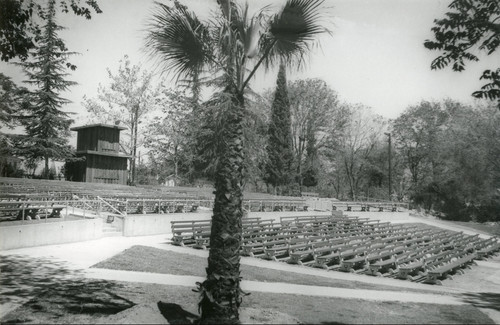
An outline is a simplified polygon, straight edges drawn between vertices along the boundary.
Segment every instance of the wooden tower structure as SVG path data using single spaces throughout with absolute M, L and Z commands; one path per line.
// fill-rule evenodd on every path
M 95 124 L 91 125 L 82 126 L 70 128 L 73 131 L 77 131 L 77 142 L 76 155 L 79 160 L 68 164 L 68 177 L 73 181 L 118 184 L 127 184 L 127 162 L 130 156 L 119 152 L 120 147 L 119 143 L 120 131 L 127 129 L 117 125 Z

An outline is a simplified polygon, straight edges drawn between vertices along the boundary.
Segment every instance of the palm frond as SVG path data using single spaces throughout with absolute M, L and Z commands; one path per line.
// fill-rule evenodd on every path
M 200 73 L 206 65 L 210 63 L 210 56 L 211 50 L 209 46 L 212 42 L 209 41 L 210 35 L 208 28 L 198 19 L 194 13 L 187 10 L 187 8 L 177 3 L 172 7 L 156 2 L 156 6 L 152 21 L 148 26 L 145 47 L 147 52 L 153 57 L 159 56 L 166 69 L 174 73 L 178 78 L 183 77 L 189 78 Z
M 288 0 L 281 11 L 272 17 L 270 20 L 268 31 L 261 40 L 261 46 L 264 48 L 272 46 L 266 65 L 273 63 L 278 59 L 284 59 L 288 62 L 302 62 L 306 53 L 310 52 L 311 46 L 314 45 L 318 35 L 325 33 L 329 33 L 328 29 L 324 26 L 324 10 L 323 6 L 324 0 Z

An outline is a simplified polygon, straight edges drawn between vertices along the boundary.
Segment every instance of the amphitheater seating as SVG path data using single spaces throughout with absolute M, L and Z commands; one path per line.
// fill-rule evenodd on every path
M 49 201 L 30 201 L 30 203 L 26 203 L 18 200 L 10 202 L 8 201 L 0 201 L 0 218 L 7 220 L 29 220 L 45 218 L 57 218 L 61 217 L 61 211 L 67 206 L 58 204 L 54 202 L 49 204 Z
M 466 255 L 457 259 L 455 257 L 451 258 L 449 262 L 438 267 L 432 270 L 428 270 L 427 278 L 426 282 L 433 284 L 440 284 L 440 279 L 444 278 L 444 277 L 452 279 L 452 274 L 457 273 L 457 272 L 463 274 L 463 272 L 461 269 L 471 264 L 476 257 L 475 253 Z
M 492 238 L 483 241 L 478 244 L 477 257 L 480 260 L 485 259 L 495 253 L 499 251 L 500 251 L 500 242 L 497 242 L 497 238 L 495 237 L 490 237 Z
M 424 281 L 428 283 L 436 283 L 452 274 L 458 274 L 480 256 L 487 257 L 500 250 L 500 245 L 496 238 L 481 240 L 478 235 L 472 236 L 445 230 L 418 227 L 414 225 L 395 224 L 351 216 L 301 216 L 299 217 L 281 217 L 279 223 L 274 223 L 270 220 L 250 220 L 243 224 L 243 237 L 241 245 L 241 255 L 261 258 L 265 259 L 347 272 L 354 272 L 377 276 L 388 276 L 415 281 Z M 173 222 L 174 244 L 189 245 L 193 247 L 204 248 L 209 247 L 209 232 L 202 231 L 204 238 L 201 244 L 196 242 L 196 232 L 192 229 L 177 241 Z M 191 229 L 193 225 L 184 225 Z M 176 227 L 182 225 L 178 222 Z

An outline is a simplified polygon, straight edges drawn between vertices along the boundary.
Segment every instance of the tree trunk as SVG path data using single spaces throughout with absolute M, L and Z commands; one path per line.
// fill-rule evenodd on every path
M 138 106 L 136 109 L 134 122 L 133 127 L 134 128 L 133 133 L 133 152 L 132 156 L 131 177 L 131 185 L 135 185 L 136 169 L 136 160 L 137 144 L 137 140 L 138 134 L 137 136 L 138 128 L 138 108 L 139 110 Z
M 44 173 L 43 178 L 48 179 L 49 179 L 49 157 L 47 156 L 44 157 L 45 163 L 45 165 L 43 173 Z
M 221 158 L 217 167 L 215 185 L 215 199 L 213 211 L 207 272 L 207 279 L 199 286 L 201 297 L 200 305 L 201 313 L 201 323 L 213 323 L 217 324 L 232 323 L 239 323 L 239 314 L 238 309 L 241 303 L 240 274 L 240 247 L 242 236 L 242 207 L 243 191 L 242 187 L 243 173 L 243 132 L 242 128 L 243 106 L 243 96 L 233 95 L 231 107 L 225 114 L 225 128 L 223 132 L 224 142 L 218 150 Z M 235 94 L 236 90 L 230 93 Z

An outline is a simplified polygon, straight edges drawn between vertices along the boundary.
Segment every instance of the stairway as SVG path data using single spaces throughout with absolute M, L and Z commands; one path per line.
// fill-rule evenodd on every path
M 102 237 L 110 237 L 123 236 L 123 233 L 119 224 L 115 221 L 111 223 L 107 222 L 106 218 L 103 218 Z

